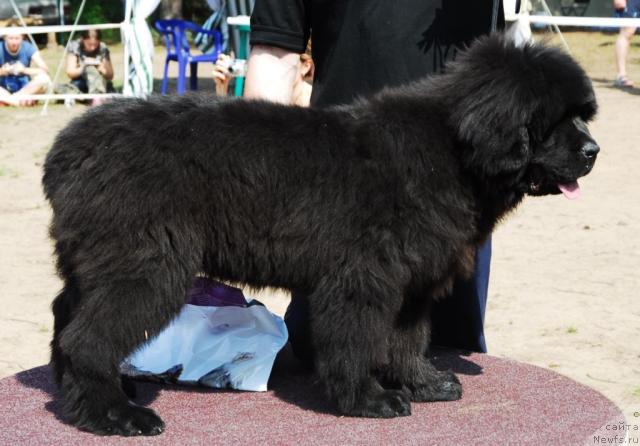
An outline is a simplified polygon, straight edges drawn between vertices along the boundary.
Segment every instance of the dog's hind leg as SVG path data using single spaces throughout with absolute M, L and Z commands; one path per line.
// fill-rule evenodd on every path
M 54 331 L 52 340 L 50 345 L 51 349 L 51 357 L 50 364 L 53 370 L 54 378 L 57 384 L 60 384 L 68 359 L 61 351 L 59 345 L 60 332 L 68 325 L 72 318 L 75 310 L 81 299 L 81 295 L 77 285 L 77 281 L 70 262 L 70 246 L 66 243 L 58 241 L 55 247 L 57 258 L 57 268 L 58 274 L 64 282 L 62 289 L 52 303 L 52 310 L 54 318 Z
M 59 346 L 59 342 L 60 334 L 72 319 L 75 311 L 81 299 L 81 294 L 78 288 L 76 279 L 72 271 L 71 267 L 67 262 L 69 252 L 63 243 L 58 242 L 56 245 L 56 251 L 58 255 L 57 267 L 59 275 L 64 281 L 63 288 L 54 300 L 52 304 L 52 310 L 54 318 L 54 330 L 52 340 L 50 344 L 51 350 L 50 366 L 52 367 L 55 382 L 60 385 L 64 371 L 69 362 L 69 358 L 63 354 Z M 123 376 L 122 383 L 123 390 L 131 398 L 135 398 L 135 386 Z
M 339 410 L 346 415 L 381 418 L 386 418 L 410 415 L 410 402 L 406 394 L 400 390 L 383 389 L 373 372 L 388 362 L 387 338 L 392 325 L 391 311 L 385 307 L 385 302 L 392 302 L 385 290 L 377 289 L 373 282 L 363 277 L 359 279 L 352 277 L 348 279 L 326 279 L 317 287 L 309 298 L 311 321 L 311 336 L 315 357 L 315 368 L 320 378 L 325 384 L 330 397 L 337 402 Z
M 52 307 L 54 318 L 54 329 L 53 338 L 51 342 L 51 354 L 50 365 L 52 368 L 55 382 L 60 385 L 65 370 L 69 363 L 69 357 L 64 354 L 60 348 L 59 343 L 60 334 L 72 319 L 74 311 L 80 300 L 81 295 L 78 289 L 74 278 L 70 277 L 66 280 L 64 287 L 54 300 Z M 131 381 L 122 375 L 122 387 L 128 397 L 135 398 L 136 393 L 135 386 Z
M 54 300 L 52 305 L 53 313 L 53 338 L 51 341 L 51 367 L 53 370 L 53 377 L 58 385 L 62 380 L 62 376 L 69 362 L 69 358 L 60 351 L 60 334 L 69 323 L 71 319 L 76 302 L 80 299 L 80 295 L 73 279 L 70 279 L 66 281 L 62 290 Z
M 70 422 L 81 429 L 100 434 L 135 435 L 155 435 L 164 431 L 164 423 L 152 410 L 138 406 L 129 401 L 121 386 L 119 368 L 122 360 L 149 337 L 156 335 L 182 308 L 185 295 L 196 271 L 184 268 L 184 263 L 172 267 L 167 264 L 169 259 L 150 261 L 153 265 L 138 266 L 137 273 L 96 275 L 89 282 L 83 279 L 82 284 L 85 295 L 72 320 L 60 333 L 58 343 L 60 351 L 68 360 L 61 379 L 61 387 L 64 410 Z
M 59 346 L 59 342 L 60 334 L 71 320 L 75 308 L 80 299 L 80 294 L 74 277 L 67 277 L 63 288 L 54 300 L 52 306 L 54 318 L 54 329 L 53 338 L 51 342 L 51 365 L 56 383 L 60 384 L 66 367 L 68 364 L 68 358 L 62 352 Z

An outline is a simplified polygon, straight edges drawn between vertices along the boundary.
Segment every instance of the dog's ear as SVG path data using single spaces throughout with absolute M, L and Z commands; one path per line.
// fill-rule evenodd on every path
M 531 158 L 531 153 L 529 133 L 525 126 L 521 126 L 512 136 L 511 138 L 505 137 L 502 142 L 504 145 L 502 149 L 493 150 L 488 154 L 479 154 L 479 158 L 483 160 L 484 165 L 481 166 L 486 174 L 490 176 L 512 174 L 523 170 L 528 164 Z M 501 143 L 496 141 L 495 145 Z
M 532 71 L 527 68 L 527 49 L 518 48 L 511 42 L 499 36 L 493 36 L 478 41 L 445 70 L 444 75 L 435 80 L 448 112 L 448 122 L 464 149 L 463 160 L 465 165 L 479 174 L 492 176 L 512 173 L 521 169 L 529 162 L 530 156 L 529 134 L 527 128 L 534 120 L 536 111 L 540 106 L 540 100 L 531 84 Z
M 523 123 L 517 125 L 512 122 L 494 123 L 488 126 L 486 122 L 472 123 L 463 119 L 460 123 L 458 135 L 463 142 L 463 152 L 462 157 L 465 167 L 483 176 L 489 177 L 514 174 L 523 170 L 531 160 L 531 150 L 529 132 L 527 128 Z

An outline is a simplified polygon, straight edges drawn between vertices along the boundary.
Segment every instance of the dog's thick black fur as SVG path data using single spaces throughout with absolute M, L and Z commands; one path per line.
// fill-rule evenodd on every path
M 118 364 L 149 336 L 157 334 L 179 311 L 196 273 L 257 287 L 273 286 L 310 294 L 311 330 L 317 373 L 342 414 L 386 418 L 410 414 L 410 401 L 454 400 L 461 396 L 461 386 L 453 374 L 436 370 L 423 356 L 429 337 L 429 304 L 446 294 L 455 276 L 471 274 L 475 252 L 499 220 L 526 196 L 561 193 L 557 185 L 571 183 L 591 170 L 598 149 L 584 125 L 596 111 L 594 92 L 583 70 L 560 50 L 530 44 L 521 49 L 497 35 L 480 40 L 448 67 L 447 72 L 349 105 L 328 109 L 307 109 L 258 101 L 200 99 L 195 97 L 116 101 L 85 113 L 60 133 L 46 160 L 43 185 L 54 212 L 51 230 L 64 287 L 53 303 L 55 331 L 52 343 L 52 362 L 67 416 L 79 428 L 102 434 L 147 435 L 160 433 L 165 425 L 151 410 L 133 404 L 122 389 Z

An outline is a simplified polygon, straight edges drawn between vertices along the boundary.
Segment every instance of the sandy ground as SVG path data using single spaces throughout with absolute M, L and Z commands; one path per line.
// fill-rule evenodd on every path
M 559 196 L 528 200 L 495 232 L 492 270 L 486 328 L 490 353 L 550 368 L 604 393 L 624 410 L 630 421 L 640 425 L 640 417 L 633 417 L 640 409 L 640 305 L 638 301 L 640 253 L 640 201 L 637 194 L 640 189 L 640 134 L 638 122 L 640 115 L 640 90 L 620 91 L 610 87 L 610 61 L 593 63 L 593 51 L 583 51 L 580 55 L 594 81 L 601 111 L 590 129 L 603 148 L 593 173 L 582 181 L 583 197 L 575 202 Z M 47 230 L 50 211 L 42 195 L 40 182 L 43 159 L 56 133 L 72 118 L 83 112 L 84 106 L 69 107 L 51 106 L 46 116 L 40 116 L 40 109 L 0 108 L 0 377 L 45 363 L 48 359 L 48 344 L 53 330 L 49 304 L 61 285 L 54 272 Z M 286 296 L 267 294 L 260 296 L 275 312 L 282 313 L 286 307 Z M 594 43 L 595 52 L 610 55 L 613 37 L 607 36 Z M 639 83 L 637 52 L 630 71 Z M 580 42 L 583 36 L 570 36 L 570 42 Z

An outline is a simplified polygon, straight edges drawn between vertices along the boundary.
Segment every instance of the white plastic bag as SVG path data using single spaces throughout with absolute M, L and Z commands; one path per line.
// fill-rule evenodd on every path
M 247 303 L 240 290 L 206 279 L 198 278 L 195 283 L 185 306 L 177 318 L 155 338 L 146 343 L 123 362 L 121 370 L 126 375 L 159 381 L 202 385 L 210 387 L 257 391 L 266 391 L 269 377 L 276 355 L 286 343 L 288 334 L 283 320 L 255 301 Z

